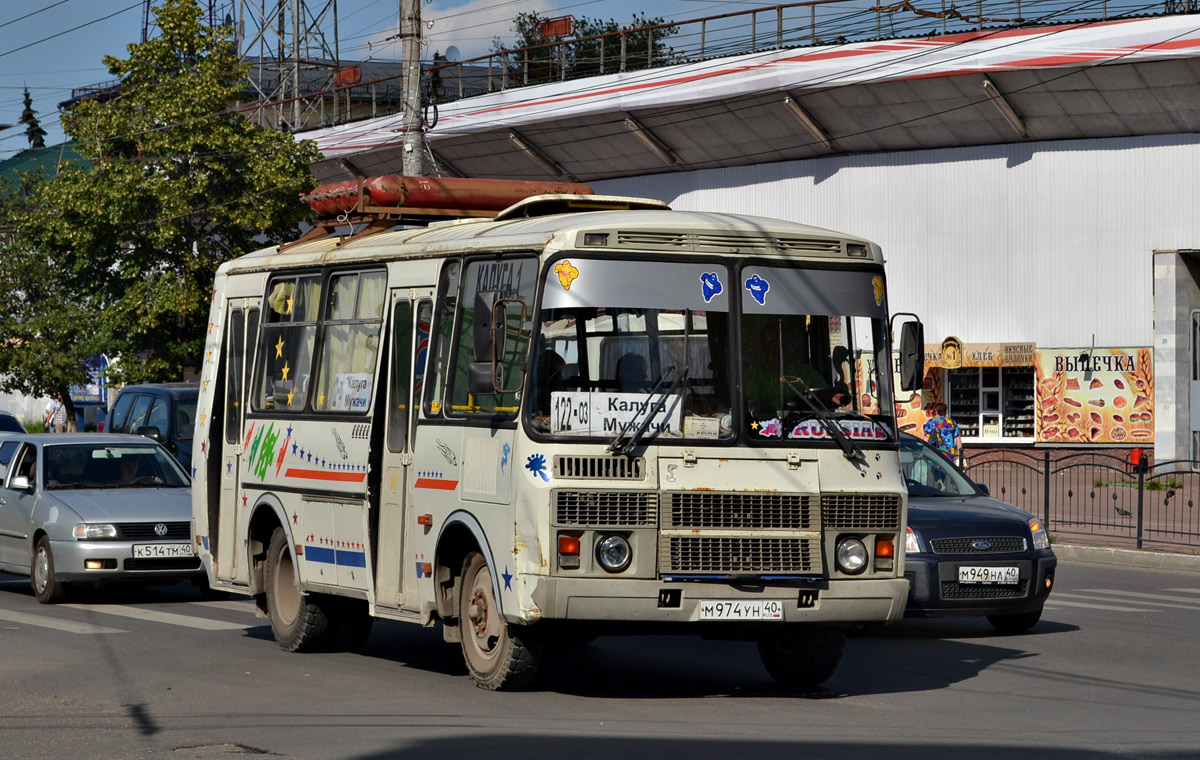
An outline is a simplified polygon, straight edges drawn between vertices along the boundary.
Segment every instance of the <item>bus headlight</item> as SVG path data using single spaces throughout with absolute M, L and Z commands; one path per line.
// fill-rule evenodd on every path
M 596 558 L 599 563 L 606 571 L 614 573 L 623 571 L 630 565 L 632 554 L 632 549 L 626 537 L 618 534 L 612 534 L 602 538 L 596 545 Z
M 836 548 L 836 562 L 838 569 L 847 574 L 854 575 L 862 572 L 866 567 L 868 555 L 866 547 L 859 538 L 847 537 L 840 540 Z

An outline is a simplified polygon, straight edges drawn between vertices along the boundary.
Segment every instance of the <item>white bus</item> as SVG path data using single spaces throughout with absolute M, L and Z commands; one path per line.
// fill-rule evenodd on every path
M 215 278 L 193 457 L 195 542 L 213 588 L 253 595 L 284 650 L 357 648 L 377 617 L 441 626 L 447 642 L 460 642 L 468 671 L 486 689 L 529 685 L 546 646 L 610 633 L 670 632 L 757 641 L 764 665 L 775 680 L 796 686 L 818 685 L 837 668 L 847 628 L 900 619 L 909 589 L 903 571 L 906 490 L 899 465 L 884 266 L 876 244 L 825 230 L 766 218 L 674 211 L 654 200 L 559 194 L 528 198 L 498 213 L 423 209 L 419 213 L 478 215 L 376 233 L 406 210 L 381 210 L 372 234 L 339 236 L 324 228 L 299 243 L 262 250 L 222 265 Z M 905 323 L 901 351 L 905 387 L 918 383 L 922 353 L 919 322 Z M 453 180 L 427 191 L 457 197 Z M 352 212 L 370 208 L 360 187 Z M 329 199 L 334 191 L 319 189 L 308 200 Z

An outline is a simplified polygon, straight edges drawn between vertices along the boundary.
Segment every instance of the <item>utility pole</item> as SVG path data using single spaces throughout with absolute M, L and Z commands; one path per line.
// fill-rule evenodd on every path
M 421 96 L 421 68 L 420 51 L 421 23 L 420 0 L 400 0 L 400 35 L 402 39 L 402 55 L 404 63 L 403 93 L 404 111 L 404 138 L 403 173 L 407 176 L 424 176 L 426 172 L 425 151 Z

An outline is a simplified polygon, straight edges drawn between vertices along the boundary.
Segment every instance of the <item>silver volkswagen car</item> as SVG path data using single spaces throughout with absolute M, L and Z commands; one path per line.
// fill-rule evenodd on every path
M 158 443 L 141 436 L 106 434 L 39 434 L 0 436 L 0 571 L 29 576 L 37 599 L 44 604 L 62 600 L 72 584 L 129 581 L 169 583 L 185 579 L 198 580 L 203 574 L 190 537 L 190 480 L 172 455 Z

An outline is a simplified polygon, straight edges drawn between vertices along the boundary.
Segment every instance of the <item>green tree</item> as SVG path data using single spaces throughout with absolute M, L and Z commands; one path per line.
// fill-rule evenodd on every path
M 647 28 L 665 23 L 662 18 L 647 18 L 644 13 L 634 15 L 629 23 L 623 25 L 612 19 L 606 21 L 582 16 L 574 20 L 572 35 L 565 40 L 545 39 L 541 36 L 541 25 L 546 19 L 535 11 L 519 13 L 514 19 L 512 29 L 516 44 L 510 47 L 498 38 L 493 39 L 492 52 L 506 57 L 511 82 L 529 84 L 615 72 L 621 70 L 634 70 L 677 63 L 676 52 L 665 42 L 677 33 L 677 27 L 667 27 L 651 30 Z
M 292 235 L 308 210 L 295 199 L 315 185 L 308 166 L 319 156 L 312 142 L 298 143 L 290 135 L 253 125 L 229 107 L 239 99 L 247 69 L 238 63 L 229 30 L 205 27 L 195 0 L 166 0 L 155 9 L 160 37 L 128 47 L 128 59 L 105 57 L 105 64 L 120 81 L 119 95 L 109 101 L 85 100 L 62 118 L 63 129 L 90 165 L 61 167 L 57 175 L 9 196 L 10 255 L 0 260 L 0 334 L 25 347 L 0 359 L 0 386 L 50 394 L 77 380 L 85 357 L 102 352 L 119 358 L 111 375 L 120 382 L 180 379 L 187 368 L 199 369 L 203 359 L 213 275 L 220 263 Z M 42 363 L 48 353 L 63 354 L 51 365 Z

